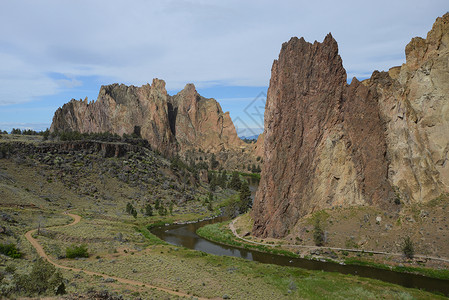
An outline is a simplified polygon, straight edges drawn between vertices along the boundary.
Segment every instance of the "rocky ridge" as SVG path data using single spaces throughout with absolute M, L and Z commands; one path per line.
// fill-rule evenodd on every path
M 448 191 L 449 182 L 449 167 L 446 162 L 449 148 L 449 84 L 448 48 L 449 42 L 449 13 L 438 19 L 426 39 L 414 38 L 406 47 L 406 63 L 387 72 L 374 72 L 371 78 L 361 83 L 355 77 L 348 86 L 336 42 L 330 34 L 320 43 L 311 44 L 302 39 L 294 38 L 283 44 L 278 60 L 274 60 L 265 113 L 264 150 L 264 168 L 260 185 L 253 207 L 254 226 L 253 233 L 259 236 L 283 237 L 294 228 L 300 218 L 318 210 L 340 206 L 369 205 L 396 210 L 405 204 L 428 201 Z
M 244 145 L 238 137 L 234 126 L 228 113 L 223 113 L 220 105 L 215 99 L 202 97 L 197 92 L 193 84 L 188 84 L 184 89 L 174 96 L 167 95 L 164 80 L 154 79 L 152 83 L 139 87 L 115 84 L 101 87 L 97 100 L 92 102 L 73 99 L 55 112 L 50 131 L 77 131 L 83 133 L 108 132 L 120 135 L 138 133 L 150 143 L 151 147 L 165 154 L 170 155 L 190 149 L 200 149 L 204 151 L 217 152 L 223 149 L 238 149 Z

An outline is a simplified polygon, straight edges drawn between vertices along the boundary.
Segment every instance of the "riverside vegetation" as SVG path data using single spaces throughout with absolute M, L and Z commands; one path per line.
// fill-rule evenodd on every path
M 31 137 L 4 135 L 0 143 L 2 153 L 0 175 L 1 222 L 0 239 L 1 245 L 14 245 L 14 250 L 5 253 L 21 253 L 20 258 L 2 254 L 0 266 L 2 296 L 13 297 L 65 294 L 53 297 L 70 299 L 103 295 L 104 299 L 167 298 L 175 299 L 180 296 L 142 286 L 129 285 L 110 278 L 89 275 L 82 272 L 53 268 L 43 261 L 37 259 L 37 253 L 24 237 L 25 231 L 40 229 L 34 235 L 51 260 L 61 265 L 141 282 L 196 297 L 244 299 L 260 299 L 268 296 L 274 299 L 303 297 L 313 299 L 362 297 L 367 299 L 381 297 L 389 299 L 434 298 L 438 296 L 422 291 L 405 288 L 373 280 L 344 275 L 261 264 L 231 257 L 220 257 L 170 245 L 158 239 L 148 230 L 149 224 L 191 221 L 216 215 L 220 207 L 231 207 L 231 211 L 239 211 L 241 200 L 248 193 L 243 189 L 234 190 L 219 181 L 213 192 L 207 178 L 200 179 L 204 171 L 198 170 L 198 177 L 191 171 L 145 147 L 122 141 L 113 142 L 115 152 L 109 152 L 110 142 L 90 141 L 43 142 Z M 42 288 L 29 290 L 23 282 L 31 282 L 35 278 L 44 278 Z M 79 223 L 69 226 L 61 226 L 72 222 L 71 218 L 63 213 L 68 210 L 83 217 Z M 238 176 L 225 171 L 227 181 L 237 183 Z M 208 175 L 225 178 L 218 168 Z M 161 204 L 166 210 L 160 210 Z

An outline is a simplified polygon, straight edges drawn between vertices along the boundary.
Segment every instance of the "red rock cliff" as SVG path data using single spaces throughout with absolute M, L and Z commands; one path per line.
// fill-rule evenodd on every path
M 115 84 L 106 86 L 102 86 L 97 100 L 93 102 L 72 100 L 56 111 L 51 126 L 51 131 L 106 132 L 116 133 L 120 135 L 133 133 L 136 127 L 140 128 L 140 132 L 143 138 L 148 140 L 151 146 L 163 153 L 170 154 L 191 149 L 198 149 L 209 150 L 213 152 L 223 149 L 236 149 L 244 144 L 238 137 L 228 112 L 224 113 L 216 100 L 202 97 L 197 93 L 193 84 L 188 84 L 183 90 L 173 97 L 168 95 L 163 80 L 154 79 L 152 85 L 147 84 L 141 87 L 130 86 Z
M 360 205 L 371 205 L 391 209 L 399 209 L 398 204 L 393 204 L 393 198 L 400 197 L 401 205 L 428 201 L 444 192 L 448 192 L 449 182 L 449 166 L 446 162 L 449 151 L 449 65 L 449 13 L 442 17 L 438 18 L 426 39 L 414 38 L 406 48 L 407 62 L 401 67 L 392 68 L 389 72 L 374 72 L 372 78 L 361 83 L 355 77 L 348 86 L 336 42 L 329 33 L 322 43 L 311 44 L 295 37 L 283 45 L 278 59 L 273 64 L 265 112 L 264 168 L 252 212 L 255 223 L 252 232 L 259 236 L 282 237 L 295 226 L 299 218 L 318 210 L 339 206 Z

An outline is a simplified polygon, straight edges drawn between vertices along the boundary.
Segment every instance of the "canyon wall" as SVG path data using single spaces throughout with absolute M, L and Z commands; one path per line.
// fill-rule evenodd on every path
M 387 72 L 374 72 L 370 79 L 360 82 L 355 78 L 348 84 L 336 42 L 330 34 L 320 43 L 311 44 L 302 39 L 294 38 L 283 44 L 278 60 L 274 60 L 265 112 L 265 124 L 263 154 L 264 166 L 252 213 L 255 222 L 252 233 L 259 236 L 282 237 L 295 226 L 299 218 L 319 210 L 339 206 L 362 205 L 373 205 L 386 209 L 399 209 L 401 205 L 428 201 L 447 191 L 449 183 L 449 167 L 447 163 L 447 155 L 449 148 L 449 58 L 448 54 L 449 34 L 449 13 L 437 20 L 426 39 L 414 38 L 406 48 L 406 63 Z

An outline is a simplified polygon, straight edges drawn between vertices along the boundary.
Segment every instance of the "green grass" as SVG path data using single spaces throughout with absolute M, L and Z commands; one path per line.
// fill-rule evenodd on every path
M 373 299 L 377 298 L 394 299 L 430 299 L 436 296 L 426 292 L 401 287 L 373 280 L 344 275 L 257 263 L 238 258 L 217 256 L 167 244 L 150 233 L 147 224 L 124 223 L 120 220 L 86 219 L 74 226 L 59 228 L 66 236 L 77 239 L 82 233 L 89 237 L 92 232 L 97 232 L 100 227 L 105 229 L 98 240 L 93 239 L 89 246 L 90 258 L 77 260 L 59 260 L 59 263 L 110 275 L 132 279 L 204 297 L 220 298 L 226 293 L 233 299 L 262 299 L 268 296 L 273 299 L 333 299 L 356 298 Z M 70 283 L 76 283 L 77 288 L 67 285 L 69 292 L 79 289 L 84 290 L 90 286 L 105 285 L 107 289 L 114 289 L 100 279 L 84 275 L 77 279 L 73 275 L 67 277 Z M 50 255 L 55 244 L 63 249 L 71 244 L 57 239 L 52 239 L 39 235 L 39 240 Z M 223 223 L 221 229 L 217 223 L 209 234 L 217 234 L 224 242 L 234 238 L 229 230 L 223 230 L 228 224 Z M 123 245 L 113 239 L 109 241 L 104 238 L 116 236 L 118 229 L 128 241 Z M 141 243 L 137 233 L 143 234 L 146 247 Z M 129 249 L 136 249 L 131 254 L 119 249 L 123 247 Z M 108 248 L 118 247 L 119 252 L 107 252 Z M 255 250 L 265 250 L 255 245 Z M 157 226 L 167 222 L 151 224 Z M 58 228 L 53 228 L 56 233 Z M 139 250 L 133 246 L 139 246 Z
M 197 230 L 197 234 L 204 238 L 215 242 L 233 246 L 244 249 L 248 249 L 296 258 L 298 255 L 292 252 L 278 249 L 262 245 L 250 244 L 244 242 L 236 238 L 228 227 L 229 221 L 226 222 L 213 224 L 204 226 Z M 411 273 L 444 280 L 449 280 L 449 270 L 441 270 L 416 267 L 392 266 L 354 258 L 348 258 L 344 260 L 346 264 L 354 265 L 367 266 L 404 273 Z
M 296 258 L 300 256 L 292 252 L 263 245 L 250 244 L 243 242 L 236 238 L 228 227 L 230 221 L 225 221 L 227 222 L 213 224 L 204 226 L 198 229 L 197 232 L 198 235 L 204 238 L 212 241 L 245 249 L 250 249 L 262 252 L 265 252 L 280 255 Z
M 101 263 L 96 260 L 86 260 L 70 261 L 70 265 L 112 275 L 133 279 L 158 285 L 203 297 L 221 298 L 225 293 L 233 299 L 298 299 L 438 299 L 437 295 L 426 292 L 407 288 L 371 279 L 361 278 L 354 276 L 273 265 L 254 262 L 232 257 L 210 255 L 206 253 L 168 245 L 157 245 L 134 255 L 124 255 L 116 257 L 113 261 L 107 260 Z
M 411 273 L 425 276 L 445 280 L 449 280 L 449 270 L 443 270 L 424 268 L 417 267 L 401 266 L 392 266 L 385 264 L 378 263 L 370 261 L 353 258 L 347 258 L 345 261 L 346 264 L 365 266 L 373 267 L 381 269 L 390 270 L 403 273 Z
M 135 227 L 136 231 L 142 234 L 148 241 L 151 245 L 154 245 L 167 244 L 166 242 L 160 239 L 156 236 L 151 233 L 150 230 L 155 227 L 166 224 L 164 223 L 157 225 L 159 223 L 154 223 L 150 225 L 149 224 L 146 228 L 145 226 Z

